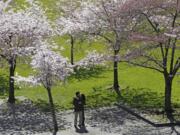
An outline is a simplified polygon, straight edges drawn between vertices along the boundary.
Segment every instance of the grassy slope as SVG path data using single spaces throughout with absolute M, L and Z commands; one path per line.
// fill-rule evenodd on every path
M 132 67 L 126 64 L 120 64 L 119 71 L 119 82 L 122 88 L 122 93 L 124 100 L 130 104 L 135 106 L 148 107 L 159 107 L 163 105 L 162 101 L 162 97 L 164 92 L 164 84 L 162 76 L 156 72 L 149 70 L 141 68 L 136 67 Z M 82 74 L 81 80 L 73 78 L 70 79 L 67 84 L 63 85 L 59 85 L 53 88 L 53 95 L 55 102 L 59 107 L 63 108 L 67 108 L 71 107 L 71 101 L 74 94 L 76 90 L 80 90 L 88 96 L 87 101 L 88 99 L 88 106 L 95 106 L 104 104 L 108 104 L 112 103 L 116 101 L 116 94 L 112 91 L 107 88 L 111 87 L 113 77 L 112 66 L 110 69 L 98 70 L 94 72 L 87 78 L 87 74 Z M 47 100 L 47 93 L 43 87 L 23 87 L 16 91 L 16 96 L 20 95 L 26 96 L 32 100 L 37 101 L 41 103 Z M 107 49 L 104 47 L 102 47 L 102 43 L 97 43 L 90 45 L 84 43 L 76 45 L 75 54 L 75 59 L 78 60 L 84 56 L 87 49 L 89 51 L 95 49 L 101 52 L 105 51 Z M 49 7 L 47 13 L 50 19 L 55 19 L 57 14 L 55 10 L 57 8 L 53 8 L 54 5 L 52 0 L 41 0 L 44 8 Z M 179 98 L 180 96 L 179 89 L 179 85 L 176 80 L 180 80 L 180 77 L 174 80 L 173 89 L 173 101 L 180 104 Z M 63 55 L 69 57 L 70 53 L 68 44 L 64 38 L 56 38 L 57 43 L 63 46 L 65 50 L 61 52 Z M 28 75 L 32 69 L 30 67 L 24 64 L 19 64 L 16 71 L 22 75 Z M 8 73 L 8 69 L 0 69 L 0 75 Z M 24 0 L 17 0 L 17 5 Z

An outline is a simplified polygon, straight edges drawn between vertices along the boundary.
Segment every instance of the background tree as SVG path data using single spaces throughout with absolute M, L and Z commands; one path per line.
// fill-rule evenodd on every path
M 70 52 L 71 56 L 70 57 L 71 63 L 73 66 L 75 62 L 74 61 L 74 56 L 75 44 L 77 40 L 82 39 L 85 35 L 86 34 L 82 33 L 81 29 L 78 29 L 81 27 L 76 27 L 75 28 L 74 23 L 73 24 L 69 18 L 70 16 L 73 17 L 72 14 L 76 9 L 77 8 L 78 8 L 80 4 L 80 0 L 74 1 L 64 0 L 66 1 L 60 1 L 62 2 L 58 3 L 59 13 L 60 11 L 60 16 L 57 20 L 56 22 L 57 24 L 57 31 L 58 35 L 63 36 L 68 36 L 69 38 L 71 47 Z
M 3 58 L 8 62 L 9 66 L 9 97 L 8 101 L 11 103 L 15 103 L 14 90 L 14 80 L 13 78 L 16 67 L 16 61 L 18 56 L 21 56 L 28 55 L 30 50 L 37 45 L 36 42 L 37 41 L 41 40 L 46 37 L 52 34 L 52 30 L 49 23 L 44 15 L 43 10 L 41 10 L 37 5 L 36 7 L 32 7 L 27 9 L 23 11 L 15 12 L 11 10 L 4 13 L 0 15 L 1 16 L 0 23 L 0 56 Z
M 103 38 L 113 50 L 114 62 L 114 82 L 113 87 L 119 96 L 120 94 L 120 89 L 118 79 L 118 61 L 117 56 L 119 53 L 122 46 L 122 42 L 126 40 L 127 38 L 128 33 L 132 30 L 134 24 L 132 20 L 134 19 L 135 20 L 133 15 L 123 11 L 122 8 L 125 2 L 124 1 L 110 0 L 97 0 L 99 1 L 87 2 L 81 2 L 80 6 L 76 8 L 77 9 L 73 12 L 71 14 L 68 18 L 66 18 L 69 22 L 69 26 L 70 30 L 71 28 L 75 31 L 79 31 L 79 30 L 85 33 L 91 37 L 93 36 L 95 37 L 97 36 Z
M 143 44 L 139 44 L 138 48 L 136 43 L 136 49 L 132 49 L 127 55 L 126 59 L 129 63 L 146 68 L 152 69 L 159 72 L 159 73 L 163 74 L 164 78 L 165 86 L 165 109 L 168 113 L 172 111 L 171 101 L 172 93 L 172 87 L 173 81 L 180 67 L 180 56 L 179 47 L 180 49 L 179 43 L 180 35 L 179 37 L 180 31 L 179 27 L 180 11 L 180 0 L 140 0 L 136 1 L 130 0 L 123 8 L 131 12 L 135 12 L 139 14 L 141 19 L 139 19 L 138 25 L 135 32 L 131 34 L 131 38 L 133 41 L 143 41 Z

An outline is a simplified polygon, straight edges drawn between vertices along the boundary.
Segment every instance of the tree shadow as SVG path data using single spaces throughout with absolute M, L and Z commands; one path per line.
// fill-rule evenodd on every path
M 164 110 L 164 94 L 158 93 L 150 89 L 144 88 L 136 89 L 128 87 L 127 88 L 122 90 L 121 92 L 122 96 L 118 98 L 119 103 L 124 104 L 119 106 L 121 107 L 119 108 L 123 109 L 132 115 L 155 127 L 170 127 L 171 129 L 171 134 L 174 133 L 178 135 L 180 135 L 180 132 L 175 129 L 177 128 L 175 127 L 180 126 L 180 121 L 179 117 L 175 117 L 175 116 L 179 116 L 178 111 L 167 113 Z M 163 115 L 163 119 L 166 120 L 164 119 L 169 120 L 165 123 L 161 123 L 161 121 L 157 122 L 156 123 L 143 117 L 131 110 L 126 108 L 127 105 L 131 107 L 135 108 L 141 111 L 141 113 L 145 113 L 149 115 Z M 174 103 L 172 105 L 175 109 L 179 109 L 180 104 Z M 124 105 L 126 106 L 123 106 Z
M 96 107 L 109 106 L 116 102 L 117 101 L 116 97 L 117 97 L 116 93 L 115 93 L 111 91 L 106 90 L 102 87 L 93 87 L 92 90 L 92 94 L 88 95 L 87 96 L 87 107 L 93 108 Z
M 136 108 L 140 108 L 141 110 L 154 111 L 158 113 L 159 112 L 163 111 L 164 102 L 164 98 L 163 94 L 157 92 L 147 88 L 138 88 L 138 89 L 127 87 L 128 88 L 122 89 L 121 94 L 122 94 L 121 97 L 117 97 L 119 102 L 122 102 Z
M 100 74 L 101 74 L 105 71 L 106 67 L 98 66 L 97 67 L 89 68 L 85 68 L 75 69 L 75 74 L 71 77 L 73 77 L 79 80 L 88 79 L 94 77 L 98 78 L 99 76 L 100 78 Z
M 53 123 L 51 113 L 47 111 L 48 112 L 43 112 L 37 107 L 39 106 L 34 105 L 32 101 L 26 99 L 26 100 L 23 101 L 16 104 L 11 104 L 3 103 L 0 107 L 0 132 L 3 134 L 14 134 L 12 133 L 21 134 L 33 134 L 47 132 L 52 132 L 53 130 Z M 68 125 L 72 124 L 68 122 L 58 113 L 57 112 L 57 117 L 58 125 L 59 129 L 65 129 L 67 125 Z
M 164 95 L 163 93 L 159 93 L 154 90 L 153 90 L 146 88 L 138 88 L 138 89 L 127 87 L 121 91 L 121 97 L 117 97 L 119 102 L 122 102 L 136 108 L 140 108 L 140 109 L 145 111 L 148 112 L 158 114 L 165 114 L 164 107 Z M 178 110 L 179 108 L 180 110 L 180 104 L 176 103 L 172 103 L 173 108 Z M 175 113 L 176 111 L 172 112 Z
M 142 117 L 140 118 L 128 111 L 123 109 L 120 107 L 107 107 L 109 108 L 103 107 L 105 108 L 101 108 L 90 110 L 86 110 L 86 122 L 93 127 L 97 127 L 104 131 L 108 133 L 117 133 L 135 135 L 157 135 L 155 134 L 162 135 L 169 135 L 172 133 L 176 133 L 174 134 L 179 135 L 179 131 L 176 128 L 178 127 L 174 126 L 174 127 L 175 128 L 170 130 L 171 126 L 166 124 L 160 124 L 154 123 Z M 133 108 L 133 112 L 137 113 L 137 109 L 136 112 Z
M 166 113 L 167 117 L 171 124 L 172 123 L 179 123 L 179 127 L 180 125 L 180 121 L 175 119 L 173 112 L 174 111 Z M 171 127 L 172 133 L 177 133 L 175 134 L 180 135 L 180 132 L 177 131 L 175 127 L 176 127 L 176 126 L 172 124 Z
M 179 122 L 175 122 L 173 119 L 173 115 L 171 116 L 167 116 L 169 120 L 170 119 L 171 119 L 170 122 L 165 123 L 157 122 L 158 121 L 154 122 L 154 121 L 150 119 L 150 120 L 143 116 L 142 116 L 133 110 L 123 105 L 117 104 L 116 105 L 121 109 L 122 109 L 127 112 L 133 116 L 134 116 L 140 120 L 152 126 L 152 127 L 159 128 L 169 127 L 172 129 L 168 131 L 170 131 L 169 134 L 171 134 L 176 133 L 174 134 L 178 135 L 180 134 L 180 130 L 179 132 L 176 128 L 178 126 L 180 126 L 180 123 Z M 170 114 L 169 114 L 167 115 L 172 115 Z

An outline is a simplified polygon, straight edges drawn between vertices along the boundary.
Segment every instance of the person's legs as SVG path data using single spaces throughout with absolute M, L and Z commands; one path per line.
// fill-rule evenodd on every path
M 82 111 L 79 111 L 79 125 L 82 126 L 82 122 L 83 118 Z
M 77 122 L 78 112 L 74 112 L 74 126 L 76 127 L 77 126 Z
M 82 112 L 82 126 L 85 126 L 85 118 L 84 109 Z

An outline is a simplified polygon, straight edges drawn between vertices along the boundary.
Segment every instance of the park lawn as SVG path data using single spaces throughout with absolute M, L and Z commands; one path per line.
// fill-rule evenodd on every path
M 12 4 L 11 4 L 13 8 L 13 9 L 18 10 L 24 9 L 29 5 L 27 1 L 23 0 L 16 0 L 12 1 Z
M 93 107 L 109 105 L 119 101 L 123 101 L 128 104 L 135 107 L 146 108 L 162 108 L 163 106 L 164 87 L 163 80 L 162 76 L 153 71 L 141 68 L 135 67 L 130 67 L 126 64 L 120 64 L 119 73 L 119 82 L 121 86 L 122 90 L 122 97 L 119 99 L 114 91 L 111 89 L 113 77 L 113 70 L 104 69 L 103 71 L 96 71 L 92 76 L 86 77 L 83 76 L 79 79 L 72 77 L 69 81 L 62 85 L 58 85 L 53 87 L 52 91 L 55 103 L 59 109 L 68 109 L 72 108 L 72 100 L 74 93 L 78 90 L 85 94 L 87 97 L 87 107 Z M 16 96 L 24 96 L 32 100 L 36 103 L 47 103 L 48 99 L 46 91 L 43 87 L 37 86 L 39 87 L 22 87 L 16 91 Z M 179 78 L 175 78 L 173 86 L 173 104 L 179 107 L 180 103 L 179 99 L 180 95 L 178 86 L 179 86 L 178 82 Z

